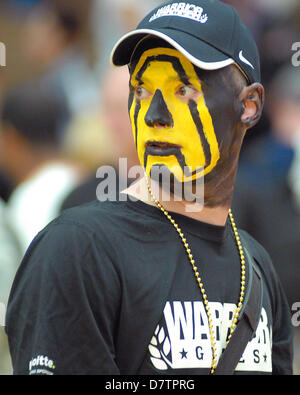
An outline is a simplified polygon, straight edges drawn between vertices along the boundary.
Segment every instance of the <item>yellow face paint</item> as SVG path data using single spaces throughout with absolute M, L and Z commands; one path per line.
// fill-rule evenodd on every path
M 175 49 L 167 48 L 155 48 L 144 52 L 132 73 L 130 81 L 134 94 L 130 109 L 130 116 L 135 141 L 140 162 L 145 168 L 149 176 L 152 167 L 158 165 L 166 165 L 179 182 L 193 181 L 211 172 L 216 165 L 220 157 L 218 142 L 215 133 L 212 118 L 206 104 L 200 81 L 191 62 Z

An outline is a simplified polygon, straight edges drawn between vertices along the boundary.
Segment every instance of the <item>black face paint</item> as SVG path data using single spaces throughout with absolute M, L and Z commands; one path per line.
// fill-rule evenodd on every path
M 148 111 L 145 117 L 145 122 L 149 127 L 153 127 L 155 123 L 162 124 L 160 125 L 173 127 L 173 118 L 168 109 L 162 94 L 158 89 L 155 93 Z M 157 56 L 151 56 L 146 59 L 136 76 L 136 80 L 141 83 L 143 75 L 151 61 L 159 61 L 171 63 L 181 82 L 188 86 L 190 82 L 182 65 L 178 58 L 168 55 L 159 55 Z M 211 157 L 210 149 L 207 141 L 204 135 L 199 113 L 195 102 L 190 102 L 188 105 L 193 119 L 197 128 L 202 143 L 204 148 L 206 163 L 210 163 Z M 184 169 L 186 165 L 184 157 L 181 152 L 179 156 L 177 151 L 176 156 L 182 169 Z M 145 157 L 149 156 L 149 149 L 147 154 L 145 151 Z M 197 173 L 197 170 L 189 174 L 193 175 Z M 136 138 L 137 136 L 137 129 L 136 131 Z
M 174 123 L 172 115 L 169 111 L 161 91 L 157 90 L 153 98 L 145 118 L 146 126 L 153 127 L 157 124 L 164 126 L 173 127 Z M 142 78 L 144 73 L 151 62 L 153 61 L 170 62 L 179 79 L 183 84 L 187 85 L 191 84 L 179 59 L 169 55 L 148 56 L 135 78 L 138 82 L 142 84 Z M 156 156 L 165 156 L 174 155 L 176 158 L 185 175 L 189 177 L 194 175 L 203 170 L 203 168 L 190 172 L 186 164 L 185 158 L 180 149 L 174 148 L 165 149 L 162 151 L 158 152 L 150 147 L 147 147 L 144 156 L 144 168 L 147 164 L 147 159 L 149 155 Z M 204 152 L 206 162 L 206 166 L 211 163 L 211 154 L 209 145 L 203 131 L 203 128 L 196 102 L 190 101 L 188 104 L 189 109 L 200 137 Z M 135 130 L 136 142 L 138 137 L 137 128 L 137 122 L 138 112 L 140 108 L 140 102 L 135 111 Z
M 166 148 L 162 151 L 159 151 L 154 148 L 150 147 L 152 146 L 147 146 L 145 150 L 144 157 L 144 167 L 146 168 L 148 157 L 149 156 L 175 156 L 179 165 L 181 168 L 185 177 L 189 177 L 193 176 L 199 172 L 203 170 L 204 169 L 200 168 L 196 170 L 191 172 L 188 167 L 184 156 L 182 153 L 180 148 Z
M 138 117 L 138 115 L 141 107 L 141 103 L 140 100 L 136 100 L 136 103 L 134 117 L 135 133 L 135 143 L 137 148 L 137 143 L 138 127 L 137 123 Z
M 205 206 L 210 207 L 223 206 L 227 207 L 230 203 L 236 170 L 237 162 L 243 137 L 240 126 L 241 104 L 238 93 L 237 87 L 235 86 L 233 76 L 230 70 L 231 66 L 220 70 L 210 71 L 201 70 L 194 67 L 202 86 L 206 104 L 213 122 L 213 126 L 220 150 L 220 158 L 214 168 L 209 173 L 205 175 Z M 177 57 L 159 54 L 155 56 L 149 56 L 137 73 L 136 78 L 137 82 L 142 82 L 143 75 L 151 61 L 159 61 L 171 63 L 181 82 L 186 85 L 191 84 L 180 61 Z M 191 101 L 187 105 L 200 137 L 205 157 L 206 168 L 212 160 L 212 153 L 204 132 L 200 116 L 199 111 L 195 102 Z M 185 159 L 180 149 L 174 147 L 166 148 L 160 151 L 146 146 L 144 154 L 144 167 L 146 168 L 148 156 L 165 156 L 172 155 L 176 157 L 179 164 L 183 169 L 186 166 Z M 141 47 L 140 53 L 136 57 L 132 63 L 131 74 L 132 76 L 145 47 Z M 139 110 L 137 105 L 134 114 L 135 124 Z M 158 44 L 151 48 L 159 48 Z M 138 137 L 137 128 L 136 129 L 136 138 Z M 162 95 L 162 101 L 166 104 Z
M 128 111 L 130 114 L 130 110 L 134 99 L 134 93 L 130 91 L 128 101 Z
M 202 85 L 206 104 L 212 117 L 215 131 L 218 142 L 222 144 L 223 147 L 229 147 L 232 140 L 234 130 L 240 119 L 241 113 L 241 104 L 239 100 L 239 93 L 237 89 L 236 84 L 233 78 L 232 69 L 228 67 L 219 70 L 211 71 L 202 70 L 194 66 L 196 72 Z
M 136 81 L 140 82 L 143 75 L 148 66 L 152 61 L 156 61 L 167 62 L 171 63 L 174 69 L 178 75 L 182 83 L 186 85 L 189 85 L 189 79 L 186 74 L 183 67 L 182 66 L 179 59 L 175 57 L 167 55 L 158 55 L 156 56 L 152 56 L 148 57 L 141 68 L 136 76 Z
M 191 171 L 190 173 L 186 164 L 185 158 L 182 153 L 180 149 L 181 148 L 168 148 L 163 150 L 163 154 L 150 146 L 147 146 L 145 150 L 144 157 L 144 167 L 146 168 L 148 158 L 149 154 L 151 156 L 175 156 L 181 168 L 187 177 L 192 175 Z
M 164 126 L 173 127 L 174 125 L 173 117 L 169 111 L 164 99 L 161 91 L 158 89 L 155 93 L 152 100 L 149 108 L 145 116 L 145 121 L 148 127 L 153 127 L 157 124 Z
M 243 134 L 240 127 L 241 111 L 242 107 L 240 102 L 239 95 L 241 88 L 236 82 L 234 78 L 234 66 L 230 66 L 223 69 L 212 71 L 208 71 L 202 70 L 194 66 L 195 70 L 202 85 L 206 104 L 212 117 L 215 131 L 220 150 L 220 159 L 215 167 L 210 173 L 205 176 L 205 195 L 204 199 L 206 207 L 224 206 L 229 207 L 232 196 L 233 187 L 235 180 L 239 155 L 243 139 Z
M 188 104 L 193 120 L 197 128 L 198 133 L 200 137 L 202 146 L 204 151 L 205 159 L 205 166 L 206 166 L 211 163 L 211 154 L 209 145 L 203 131 L 203 126 L 200 117 L 196 102 L 194 100 L 190 100 Z

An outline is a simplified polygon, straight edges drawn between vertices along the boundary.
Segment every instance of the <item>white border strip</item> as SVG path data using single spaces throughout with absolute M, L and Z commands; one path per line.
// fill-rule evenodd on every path
M 0 326 L 5 326 L 6 310 L 6 305 L 4 303 L 0 303 Z
M 112 66 L 117 67 L 121 67 L 113 64 L 113 57 L 119 45 L 128 38 L 136 34 L 148 34 L 156 36 L 163 39 L 173 46 L 179 51 L 195 65 L 200 68 L 206 70 L 217 70 L 235 63 L 235 62 L 231 57 L 223 61 L 215 62 L 204 62 L 198 59 L 193 56 L 174 40 L 165 34 L 151 29 L 138 29 L 140 30 L 135 30 L 128 33 L 123 36 L 115 45 L 111 53 L 110 61 Z

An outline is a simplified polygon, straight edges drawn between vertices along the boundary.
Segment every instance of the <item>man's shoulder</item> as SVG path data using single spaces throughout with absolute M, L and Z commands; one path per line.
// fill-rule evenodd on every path
M 105 253 L 105 251 L 111 251 L 116 240 L 124 239 L 124 232 L 126 235 L 127 218 L 135 217 L 126 203 L 118 201 L 116 202 L 108 201 L 102 202 L 98 201 L 95 201 L 65 210 L 38 233 L 32 241 L 25 256 L 29 257 L 34 255 L 39 256 L 49 252 L 50 256 L 64 256 L 69 253 L 73 255 L 76 250 L 78 256 L 93 251 Z
M 241 240 L 245 243 L 244 246 L 255 260 L 259 268 L 268 282 L 273 282 L 271 283 L 277 282 L 277 274 L 273 264 L 272 259 L 268 251 L 264 247 L 263 245 L 247 232 L 244 230 L 239 230 L 239 234 L 243 239 Z
M 147 215 L 142 209 L 138 209 L 138 205 L 131 201 L 126 200 L 110 201 L 100 201 L 97 200 L 64 210 L 61 214 L 44 228 L 42 233 L 56 232 L 63 232 L 63 229 L 69 232 L 69 230 L 80 234 L 84 233 L 90 236 L 97 235 L 97 238 L 101 237 L 106 238 L 109 234 L 112 238 L 114 234 L 117 236 L 121 234 L 125 229 L 131 232 L 136 232 L 143 223 L 144 225 L 144 220 Z
M 104 221 L 111 221 L 113 217 L 118 217 L 123 212 L 124 214 L 127 210 L 127 206 L 124 202 L 116 201 L 100 201 L 96 200 L 94 201 L 64 210 L 59 217 L 56 218 L 53 222 L 53 224 L 71 223 L 86 227 L 97 227 L 103 225 Z
M 63 235 L 65 240 L 72 235 L 89 235 L 88 239 L 94 235 L 104 235 L 111 232 L 115 229 L 121 228 L 126 222 L 126 217 L 130 216 L 130 210 L 126 202 L 114 201 L 116 202 L 110 201 L 101 202 L 96 200 L 94 201 L 64 210 L 60 215 L 53 220 L 37 234 L 34 240 L 40 240 L 46 235 L 52 235 L 54 236 Z

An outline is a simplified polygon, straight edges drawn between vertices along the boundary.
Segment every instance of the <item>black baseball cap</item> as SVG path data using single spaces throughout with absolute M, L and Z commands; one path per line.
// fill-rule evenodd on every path
M 169 1 L 154 9 L 141 21 L 136 29 L 124 35 L 115 45 L 111 54 L 111 64 L 118 67 L 129 64 L 136 47 L 145 37 L 152 35 L 163 39 L 189 59 L 195 66 L 207 70 L 216 70 L 235 63 L 247 78 L 249 83 L 260 82 L 260 63 L 258 50 L 255 42 L 251 34 L 245 25 L 240 19 L 234 8 L 218 0 L 191 0 L 191 2 L 184 1 L 180 2 Z

